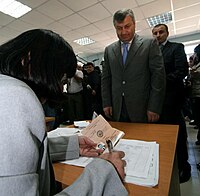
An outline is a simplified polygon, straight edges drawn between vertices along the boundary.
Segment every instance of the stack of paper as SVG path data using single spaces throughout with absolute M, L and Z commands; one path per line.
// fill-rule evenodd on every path
M 159 172 L 159 145 L 155 142 L 148 142 L 135 140 L 131 140 L 121 139 L 117 145 L 115 146 L 115 150 L 120 150 L 125 152 L 125 159 L 127 164 L 125 168 L 126 173 L 125 182 L 139 185 L 152 187 L 157 185 L 158 184 Z M 78 159 L 68 161 L 64 161 L 63 163 L 73 165 L 84 167 L 88 164 L 94 159 L 91 158 L 81 157 Z
M 117 150 L 121 150 L 125 152 L 125 159 L 127 163 L 127 165 L 125 169 L 126 173 L 125 182 L 131 183 L 144 186 L 148 186 L 152 187 L 157 185 L 158 184 L 159 172 L 159 145 L 155 142 L 149 142 L 134 140 L 129 140 L 121 139 L 115 148 Z
M 48 137 L 53 137 L 64 136 L 68 136 L 76 134 L 80 134 L 79 135 L 81 134 L 81 129 L 85 128 L 86 127 L 90 124 L 88 121 L 75 121 L 74 124 L 75 128 L 64 127 L 62 128 L 56 128 L 56 129 L 49 132 L 47 134 Z

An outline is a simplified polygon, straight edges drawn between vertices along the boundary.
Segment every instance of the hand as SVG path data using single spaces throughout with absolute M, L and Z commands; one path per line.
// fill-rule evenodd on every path
M 154 122 L 158 121 L 160 116 L 159 115 L 159 114 L 149 111 L 147 111 L 148 121 L 149 122 Z
M 111 153 L 105 153 L 100 156 L 100 158 L 104 159 L 108 161 L 113 164 L 118 173 L 122 180 L 123 181 L 125 177 L 125 172 L 124 168 L 126 165 L 126 161 L 121 159 L 125 156 L 125 153 L 122 151 L 114 151 Z
M 96 91 L 94 90 L 92 90 L 92 95 L 95 96 L 96 95 Z
M 105 112 L 106 117 L 111 118 L 112 116 L 112 107 L 107 107 L 103 108 L 104 114 Z
M 78 137 L 79 143 L 79 148 L 80 148 L 79 152 L 81 156 L 94 157 L 100 156 L 98 155 L 100 154 L 104 151 L 101 149 L 96 149 L 96 145 L 98 144 L 95 143 L 87 137 L 85 136 L 80 136 Z

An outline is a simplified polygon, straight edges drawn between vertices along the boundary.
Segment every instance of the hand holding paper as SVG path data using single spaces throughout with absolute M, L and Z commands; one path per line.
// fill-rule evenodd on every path
M 110 140 L 112 143 L 114 147 L 118 141 L 124 136 L 124 132 L 114 128 L 103 118 L 104 117 L 100 115 L 94 119 L 88 126 L 81 131 L 81 134 L 88 137 L 89 138 L 94 142 L 97 143 L 97 148 L 105 150 L 106 146 L 107 148 L 106 140 Z
M 80 136 L 78 137 L 79 141 L 80 155 L 83 156 L 92 157 L 96 157 L 100 155 L 98 154 L 100 154 L 104 151 L 101 149 L 96 149 L 97 144 L 95 143 L 87 137 L 83 136 Z

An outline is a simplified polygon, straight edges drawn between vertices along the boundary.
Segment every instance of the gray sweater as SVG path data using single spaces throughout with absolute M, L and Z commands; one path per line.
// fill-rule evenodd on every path
M 33 91 L 24 83 L 14 78 L 0 74 L 0 152 L 1 156 L 0 163 L 0 195 L 7 196 L 18 196 L 27 195 L 34 196 L 38 195 L 43 196 L 50 196 L 50 174 L 51 162 L 49 159 L 47 147 L 49 142 L 49 149 L 52 160 L 61 160 L 77 158 L 79 157 L 79 149 L 78 138 L 77 136 L 67 137 L 59 137 L 47 142 L 46 131 L 45 133 L 46 128 L 42 106 Z M 112 164 L 102 159 L 97 159 L 88 165 L 82 174 L 72 185 L 65 189 L 57 195 L 74 195 L 72 196 L 91 195 L 99 196 L 102 195 L 117 195 L 122 196 L 128 194 Z

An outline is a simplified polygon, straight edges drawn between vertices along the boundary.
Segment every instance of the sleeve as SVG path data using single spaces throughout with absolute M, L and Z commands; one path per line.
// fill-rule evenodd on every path
M 96 159 L 87 166 L 81 176 L 70 186 L 58 194 L 58 196 L 75 195 L 84 196 L 88 195 L 93 196 L 106 196 L 110 195 L 121 196 L 127 196 L 128 194 L 116 171 L 112 165 L 112 164 L 102 159 Z
M 105 49 L 104 58 L 104 62 L 102 66 L 102 70 L 101 87 L 102 97 L 103 107 L 108 107 L 112 106 L 112 102 L 111 87 L 111 74 L 109 62 L 108 55 L 108 48 Z
M 175 46 L 173 54 L 174 64 L 174 71 L 173 71 L 168 74 L 167 75 L 167 81 L 173 84 L 176 84 L 178 80 L 179 81 L 183 82 L 182 81 L 188 74 L 188 64 L 186 55 L 184 49 L 184 45 L 179 43 L 177 43 L 173 46 Z
M 151 88 L 149 101 L 148 106 L 148 110 L 159 114 L 161 113 L 163 103 L 165 95 L 166 81 L 166 77 L 164 64 L 162 54 L 159 48 L 155 39 L 153 39 L 152 43 L 151 41 L 149 56 L 149 67 L 151 75 Z
M 92 82 L 91 86 L 93 90 L 94 90 L 98 93 L 101 88 L 100 89 L 101 85 L 101 79 L 99 74 L 95 71 L 94 70 L 92 77 Z
M 56 137 L 48 138 L 49 148 L 50 156 L 52 161 L 58 161 L 70 159 L 74 159 L 79 157 L 79 147 L 78 136 L 74 135 L 69 137 L 65 136 Z
M 1 135 L 0 144 L 1 142 L 0 152 L 2 156 L 0 163 L 0 186 L 1 191 L 0 195 L 8 195 L 12 196 L 17 195 L 38 195 L 39 189 L 39 179 L 37 171 L 39 155 L 39 150 L 38 150 L 42 143 L 45 133 L 45 126 L 43 110 L 39 101 L 33 92 L 25 85 L 13 80 L 13 82 L 16 82 L 16 85 L 12 85 L 6 86 L 0 90 L 1 103 L 0 104 L 0 112 L 1 116 L 0 125 Z

